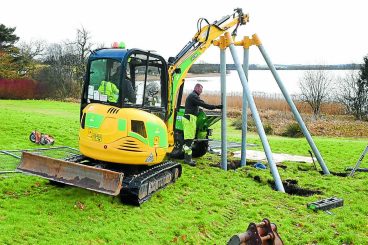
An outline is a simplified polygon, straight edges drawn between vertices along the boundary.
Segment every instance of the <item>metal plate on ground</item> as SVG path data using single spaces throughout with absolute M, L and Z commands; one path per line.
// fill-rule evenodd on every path
M 220 149 L 222 148 L 222 144 L 221 144 L 222 142 L 218 140 L 210 140 L 209 143 L 209 147 L 212 149 Z M 227 148 L 241 148 L 241 143 L 233 142 L 227 142 Z M 253 147 L 258 146 L 255 144 L 247 144 L 247 147 Z
M 29 149 L 7 150 L 0 150 L 0 174 L 11 173 L 17 173 L 16 167 L 19 165 L 22 154 L 22 152 L 30 152 L 35 154 L 40 155 L 46 156 L 59 159 L 65 159 L 80 154 L 79 150 L 71 147 L 65 146 L 61 146 L 59 147 L 53 147 L 37 148 Z

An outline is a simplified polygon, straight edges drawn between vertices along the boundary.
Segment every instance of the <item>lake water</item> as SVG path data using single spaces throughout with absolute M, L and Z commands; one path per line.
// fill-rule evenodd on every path
M 258 92 L 270 94 L 282 94 L 277 84 L 272 75 L 271 71 L 267 70 L 250 70 L 248 73 L 250 90 L 253 92 Z M 208 77 L 196 77 L 186 78 L 184 88 L 185 91 L 188 92 L 192 91 L 195 84 L 200 83 L 204 86 L 203 93 L 210 92 L 216 92 L 221 90 L 220 73 L 218 76 Z M 299 81 L 303 76 L 305 72 L 304 70 L 279 70 L 278 73 L 281 79 L 289 94 L 300 94 Z M 227 94 L 237 93 L 241 93 L 243 89 L 238 75 L 237 71 L 231 70 L 229 74 L 227 74 L 226 79 L 226 85 Z M 328 70 L 327 73 L 335 82 L 338 77 L 345 77 L 346 74 L 349 74 L 353 71 L 349 70 Z

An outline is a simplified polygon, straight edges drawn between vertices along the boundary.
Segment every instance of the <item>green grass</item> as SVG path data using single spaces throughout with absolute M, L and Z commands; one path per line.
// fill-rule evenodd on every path
M 186 244 L 225 244 L 231 236 L 245 231 L 250 222 L 258 223 L 264 218 L 268 218 L 278 226 L 279 233 L 285 244 L 366 244 L 368 235 L 367 219 L 368 173 L 357 173 L 354 178 L 339 177 L 334 175 L 324 176 L 315 171 L 310 164 L 286 162 L 287 169 L 278 169 L 282 179 L 296 179 L 301 187 L 321 190 L 323 194 L 308 197 L 294 196 L 273 191 L 267 182 L 273 179 L 269 171 L 257 170 L 249 166 L 233 171 L 223 171 L 208 165 L 221 161 L 218 156 L 208 154 L 198 160 L 198 166 L 193 168 L 183 164 L 183 175 L 176 183 L 157 193 L 147 202 L 140 207 L 125 206 L 116 198 L 73 187 L 60 188 L 49 184 L 47 180 L 32 176 L 13 174 L 0 175 L 0 244 Z M 79 104 L 47 101 L 0 101 L 0 149 L 25 149 L 38 147 L 28 140 L 31 131 L 36 129 L 54 136 L 56 140 L 56 146 L 66 145 L 78 148 Z M 330 171 L 343 172 L 345 167 L 354 165 L 367 143 L 368 139 L 358 139 L 314 137 L 315 141 Z M 309 146 L 304 138 L 295 139 L 270 136 L 269 141 L 273 152 L 308 155 Z M 332 215 L 322 212 L 314 212 L 306 208 L 307 203 L 334 196 L 344 199 L 344 206 L 331 210 Z M 241 141 L 240 132 L 229 127 L 228 134 L 229 141 Z M 254 149 L 262 149 L 258 135 L 248 134 L 248 142 L 260 145 Z M 220 124 L 215 126 L 215 138 L 219 138 Z M 253 180 L 255 176 L 260 176 L 260 183 Z M 367 167 L 367 159 L 363 160 L 362 167 Z

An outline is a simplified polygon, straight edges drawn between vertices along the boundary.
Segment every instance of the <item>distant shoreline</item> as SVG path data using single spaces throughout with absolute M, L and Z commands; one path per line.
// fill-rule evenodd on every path
M 362 64 L 357 64 L 351 63 L 353 64 L 347 64 L 325 65 L 303 65 L 295 64 L 291 65 L 273 64 L 277 71 L 278 70 L 334 70 L 360 70 Z M 191 77 L 195 76 L 197 77 L 200 76 L 219 76 L 220 72 L 220 64 L 193 64 L 189 71 Z M 270 70 L 266 65 L 252 64 L 249 66 L 249 70 Z M 227 64 L 226 67 L 227 72 L 234 70 L 236 71 L 236 68 L 234 64 Z
M 218 77 L 222 74 L 218 73 L 187 73 L 187 76 L 185 77 L 189 78 L 204 77 Z
M 204 72 L 202 73 L 187 73 L 187 78 L 192 78 L 209 77 L 220 77 L 222 73 L 218 72 Z M 279 71 L 302 71 L 315 70 L 319 70 L 317 69 L 289 69 L 285 69 L 276 67 L 276 70 Z M 323 70 L 326 70 L 331 71 L 335 70 L 339 71 L 339 70 L 343 71 L 344 70 L 359 70 L 357 69 L 345 69 L 339 68 L 341 69 L 335 69 L 327 68 Z M 250 70 L 259 71 L 270 70 L 265 68 L 266 69 L 248 69 Z M 228 69 L 227 72 L 234 71 L 236 71 L 237 70 Z

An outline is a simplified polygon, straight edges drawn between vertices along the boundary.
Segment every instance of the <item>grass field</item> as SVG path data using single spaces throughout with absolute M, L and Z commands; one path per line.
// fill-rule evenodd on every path
M 314 170 L 311 164 L 290 162 L 284 163 L 286 169 L 279 168 L 281 178 L 297 180 L 300 187 L 313 190 L 319 190 L 323 193 L 306 197 L 281 193 L 272 190 L 269 183 L 272 177 L 269 171 L 257 170 L 250 165 L 233 171 L 223 171 L 210 165 L 220 161 L 219 156 L 208 154 L 197 160 L 198 167 L 183 166 L 183 175 L 176 183 L 155 194 L 151 199 L 140 207 L 125 206 L 116 198 L 73 187 L 60 188 L 49 184 L 47 180 L 21 174 L 0 174 L 0 244 L 225 244 L 232 235 L 245 231 L 250 222 L 259 223 L 264 217 L 277 224 L 279 233 L 285 244 L 368 244 L 368 205 L 368 173 L 356 173 L 354 178 L 342 177 L 331 175 L 325 176 Z M 38 147 L 29 141 L 28 137 L 31 131 L 36 129 L 54 136 L 56 140 L 56 146 L 66 145 L 78 148 L 79 104 L 48 101 L 14 101 L 0 100 L 0 149 L 25 149 Z M 354 165 L 364 148 L 368 143 L 368 139 L 313 137 L 331 172 L 344 172 L 345 167 Z M 307 155 L 309 147 L 305 139 L 284 138 L 270 135 L 269 140 L 273 152 Z M 315 212 L 306 208 L 307 203 L 334 196 L 344 199 L 344 206 L 330 210 L 331 214 L 324 212 Z M 240 131 L 229 127 L 228 140 L 240 142 Z M 249 143 L 255 143 L 260 145 L 254 149 L 261 149 L 259 137 L 254 134 L 248 134 Z M 219 138 L 220 124 L 216 124 L 214 137 Z M 362 167 L 368 167 L 367 159 L 363 159 Z M 7 166 L 7 168 L 15 167 L 15 162 Z

